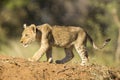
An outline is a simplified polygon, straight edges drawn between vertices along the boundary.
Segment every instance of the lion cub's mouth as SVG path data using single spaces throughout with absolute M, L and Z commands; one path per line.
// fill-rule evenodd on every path
M 23 44 L 23 47 L 28 47 L 28 44 Z

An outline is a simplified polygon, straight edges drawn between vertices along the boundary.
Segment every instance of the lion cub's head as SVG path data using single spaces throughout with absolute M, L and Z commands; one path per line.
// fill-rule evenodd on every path
M 33 24 L 29 25 L 31 26 L 26 26 L 26 24 L 24 24 L 24 29 L 22 33 L 22 36 L 20 42 L 24 45 L 22 46 L 26 47 L 33 41 L 35 41 L 36 35 L 36 26 Z

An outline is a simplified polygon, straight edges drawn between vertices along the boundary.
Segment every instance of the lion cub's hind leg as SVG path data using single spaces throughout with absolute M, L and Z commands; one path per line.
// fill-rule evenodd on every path
M 63 64 L 71 60 L 74 56 L 73 51 L 72 53 L 73 47 L 70 48 L 64 48 L 64 49 L 66 56 L 61 60 L 56 60 L 56 63 L 61 64 Z
M 47 62 L 52 63 L 53 62 L 52 55 L 52 47 L 49 47 L 49 48 L 46 53 L 47 61 Z
M 78 45 L 80 46 L 75 46 L 75 48 L 81 58 L 81 64 L 82 66 L 89 65 L 88 54 L 86 48 L 86 46 L 84 45 Z

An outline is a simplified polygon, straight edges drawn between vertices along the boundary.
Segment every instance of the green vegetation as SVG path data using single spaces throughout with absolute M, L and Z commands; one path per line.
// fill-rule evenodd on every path
M 67 25 L 80 26 L 84 28 L 88 33 L 92 35 L 92 37 L 96 43 L 96 44 L 100 44 L 107 38 L 111 38 L 112 40 L 102 51 L 98 51 L 94 50 L 90 44 L 88 42 L 88 49 L 90 57 L 91 62 L 93 62 L 106 65 L 113 65 L 117 64 L 118 65 L 120 64 L 119 62 L 115 63 L 116 57 L 114 56 L 120 56 L 120 52 L 117 52 L 117 55 L 116 53 L 116 49 L 119 49 L 118 45 L 120 45 L 118 38 L 120 36 L 119 34 L 120 24 L 119 20 L 120 16 L 120 4 L 119 6 L 120 1 L 118 0 L 74 0 L 46 0 L 1 0 L 0 3 L 0 54 L 20 57 L 27 58 L 32 56 L 33 54 L 39 47 L 37 43 L 33 44 L 27 48 L 23 48 L 19 42 L 24 23 L 28 24 L 28 25 L 33 23 L 37 25 L 39 24 L 48 23 L 51 25 Z M 60 59 L 65 56 L 64 55 L 63 50 L 54 48 L 53 53 L 55 59 Z M 77 54 L 76 54 L 75 58 L 70 62 L 76 63 L 78 63 L 77 62 L 79 58 Z M 118 57 L 118 59 L 120 60 L 120 57 Z M 43 59 L 44 61 L 44 56 Z

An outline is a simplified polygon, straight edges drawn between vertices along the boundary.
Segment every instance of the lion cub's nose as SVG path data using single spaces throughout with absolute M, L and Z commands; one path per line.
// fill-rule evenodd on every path
M 21 43 L 23 43 L 22 39 L 20 42 Z

